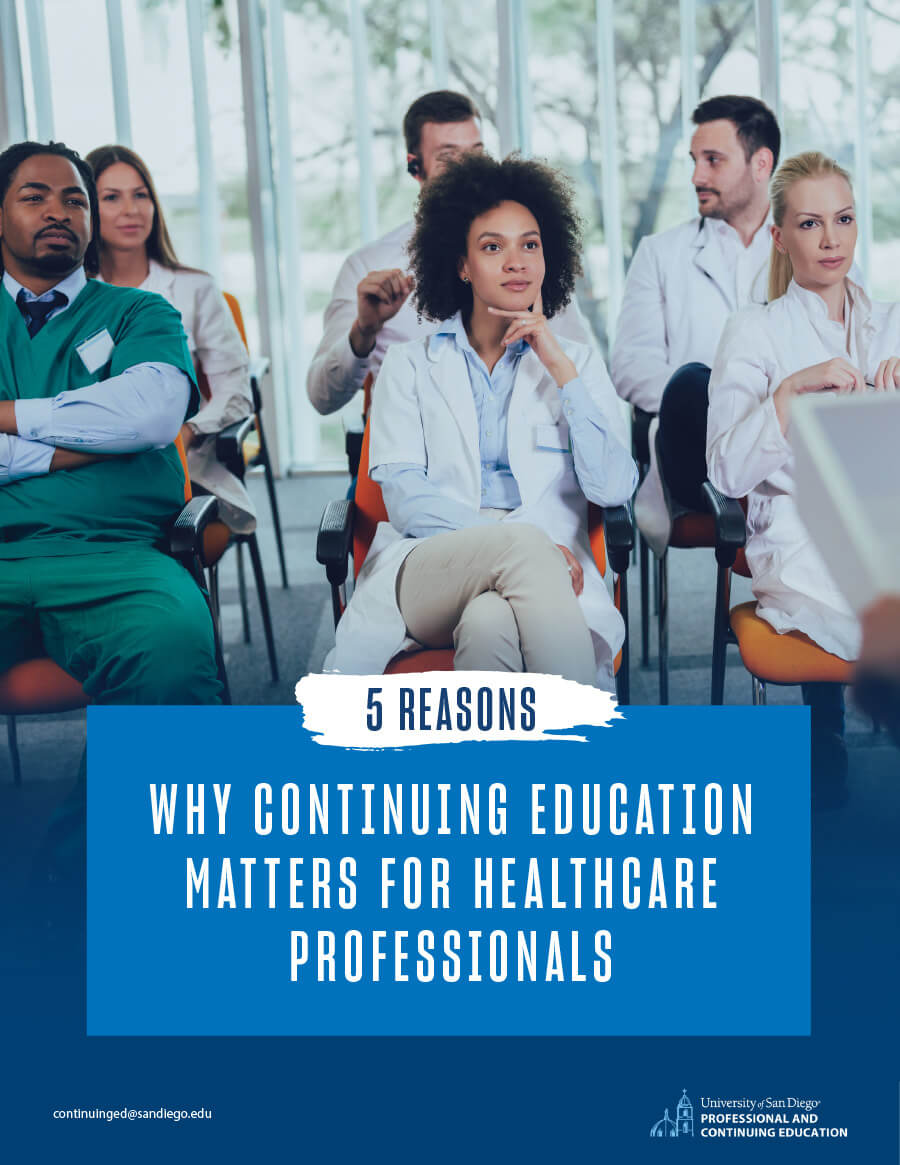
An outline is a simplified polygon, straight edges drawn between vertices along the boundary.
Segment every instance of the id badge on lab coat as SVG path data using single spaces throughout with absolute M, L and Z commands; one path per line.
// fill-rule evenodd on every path
M 76 347 L 76 351 L 81 359 L 87 371 L 91 374 L 108 362 L 114 348 L 114 343 L 108 330 L 103 328 L 83 341 Z
M 571 451 L 569 427 L 565 421 L 561 421 L 557 424 L 535 425 L 535 441 L 537 449 L 567 453 Z

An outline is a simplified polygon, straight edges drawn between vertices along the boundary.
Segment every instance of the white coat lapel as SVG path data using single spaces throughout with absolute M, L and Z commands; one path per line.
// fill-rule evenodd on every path
M 538 388 L 542 379 L 549 376 L 536 354 L 529 348 L 521 357 L 517 371 L 510 403 L 510 419 L 514 415 L 519 419 L 525 420 L 530 412 L 536 400 Z
M 474 478 L 480 481 L 480 458 L 477 416 L 465 357 L 451 342 L 445 341 L 435 348 L 434 343 L 435 336 L 428 340 L 428 358 L 433 383 L 445 402 L 458 429 L 465 455 Z
M 175 283 L 176 271 L 165 267 L 154 260 L 150 260 L 148 277 L 143 286 L 145 290 L 152 291 L 164 296 L 170 303 L 174 302 Z
M 535 456 L 535 426 L 539 423 L 547 423 L 558 410 L 554 410 L 552 399 L 549 403 L 549 411 L 541 402 L 544 392 L 550 389 L 554 397 L 558 399 L 559 391 L 535 353 L 530 349 L 522 355 L 517 372 L 510 403 L 508 430 L 508 450 L 511 470 L 518 483 L 523 504 L 528 504 L 530 494 L 539 494 L 544 485 L 536 471 L 541 462 Z
M 694 246 L 694 262 L 707 279 L 713 283 L 725 300 L 730 310 L 736 310 L 734 287 L 734 272 L 729 270 L 722 250 L 714 236 L 714 229 L 703 219 L 698 230 Z

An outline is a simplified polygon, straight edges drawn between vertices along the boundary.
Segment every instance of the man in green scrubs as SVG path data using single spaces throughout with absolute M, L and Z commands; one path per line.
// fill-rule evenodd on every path
M 178 312 L 158 295 L 87 280 L 84 269 L 97 270 L 93 239 L 99 236 L 96 192 L 89 166 L 61 144 L 21 143 L 0 154 L 0 256 L 3 272 L 0 294 L 0 672 L 23 659 L 47 654 L 78 680 L 96 703 L 211 704 L 220 702 L 211 618 L 199 588 L 186 570 L 163 551 L 169 527 L 184 503 L 184 476 L 174 440 L 183 421 L 197 409 L 195 376 Z

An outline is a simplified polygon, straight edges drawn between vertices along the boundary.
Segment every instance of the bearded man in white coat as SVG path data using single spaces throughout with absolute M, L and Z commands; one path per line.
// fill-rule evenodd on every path
M 411 220 L 350 255 L 342 265 L 324 316 L 324 333 L 308 370 L 307 391 L 312 404 L 323 416 L 335 412 L 353 399 L 370 371 L 376 378 L 386 353 L 392 345 L 426 338 L 434 329 L 434 322 L 419 318 L 411 296 L 413 287 L 407 250 L 415 226 Z M 403 122 L 408 172 L 422 188 L 467 152 L 483 152 L 480 113 L 469 97 L 443 89 L 420 96 L 408 109 Z M 555 335 L 595 348 L 595 341 L 586 320 L 573 299 L 551 322 Z M 610 385 L 604 406 L 615 434 L 624 441 L 627 423 Z
M 721 96 L 702 102 L 692 113 L 696 129 L 691 141 L 692 179 L 698 202 L 698 216 L 686 223 L 642 239 L 630 264 L 611 362 L 611 376 L 619 396 L 646 412 L 657 413 L 669 488 L 675 500 L 688 509 L 702 509 L 700 487 L 706 475 L 705 442 L 708 379 L 718 343 L 728 317 L 743 306 L 766 303 L 767 266 L 771 247 L 768 183 L 779 156 L 780 132 L 775 116 L 760 100 L 742 96 Z M 637 495 L 642 529 L 658 554 L 666 547 L 668 523 L 655 466 Z

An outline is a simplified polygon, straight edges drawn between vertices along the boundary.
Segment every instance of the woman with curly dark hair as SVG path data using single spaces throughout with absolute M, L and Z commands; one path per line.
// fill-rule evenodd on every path
M 630 455 L 614 434 L 613 419 L 603 410 L 612 393 L 605 367 L 593 349 L 556 337 L 547 321 L 569 301 L 579 268 L 580 226 L 566 179 L 541 163 L 512 156 L 501 162 L 473 153 L 427 184 L 421 196 L 410 250 L 418 310 L 437 324 L 431 337 L 390 348 L 379 375 L 370 424 L 370 473 L 381 485 L 390 523 L 380 523 L 326 669 L 363 674 L 381 671 L 400 649 L 454 647 L 457 669 L 546 672 L 613 690 L 613 660 L 624 638 L 623 623 L 593 562 L 588 541 L 585 498 L 604 506 L 621 504 L 631 496 L 638 476 Z

